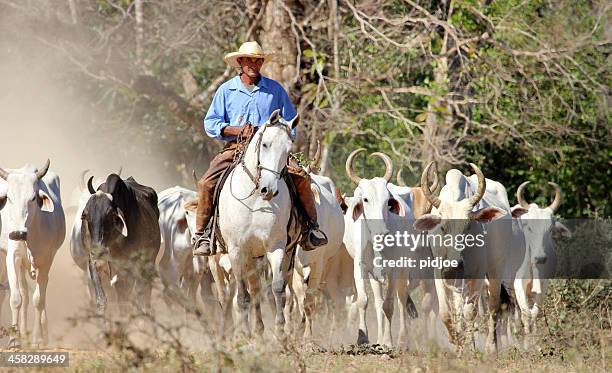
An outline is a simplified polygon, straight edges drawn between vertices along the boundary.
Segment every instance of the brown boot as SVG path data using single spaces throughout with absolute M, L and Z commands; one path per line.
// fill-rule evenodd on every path
M 302 168 L 292 163 L 294 159 L 290 159 L 288 169 L 294 183 L 299 200 L 307 217 L 306 229 L 303 233 L 304 237 L 303 251 L 309 251 L 313 250 L 317 247 L 322 246 L 328 243 L 328 239 L 324 232 L 320 230 L 317 221 L 317 214 L 313 192 L 310 186 L 311 182 L 310 176 L 304 172 Z
M 206 256 L 215 254 L 210 246 L 210 238 L 212 229 L 209 225 L 214 210 L 213 201 L 216 184 L 223 173 L 232 163 L 233 157 L 238 144 L 229 142 L 221 152 L 212 159 L 209 168 L 197 183 L 198 191 L 198 206 L 196 212 L 196 231 L 194 234 L 194 246 L 193 255 Z
M 192 240 L 193 245 L 193 256 L 209 256 L 213 254 L 210 245 L 211 230 L 208 226 L 211 220 L 212 215 L 214 211 L 214 207 L 212 204 L 214 191 L 216 180 L 210 180 L 206 174 L 198 181 L 198 204 L 196 212 L 196 231 Z

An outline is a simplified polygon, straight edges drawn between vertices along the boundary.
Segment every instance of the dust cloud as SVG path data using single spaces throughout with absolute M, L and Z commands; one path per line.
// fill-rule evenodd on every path
M 34 40 L 23 36 L 18 38 L 6 34 L 0 37 L 0 168 L 19 168 L 28 163 L 41 167 L 48 157 L 51 161 L 50 169 L 60 176 L 62 201 L 65 211 L 77 203 L 80 172 L 90 169 L 90 174 L 102 178 L 122 167 L 122 177 L 133 176 L 140 183 L 154 187 L 158 191 L 173 185 L 181 184 L 181 180 L 173 180 L 159 171 L 163 163 L 170 161 L 163 149 L 155 148 L 142 137 L 138 127 L 119 130 L 119 126 L 127 126 L 132 124 L 99 125 L 109 113 L 100 112 L 87 96 L 81 94 L 76 77 L 71 79 L 65 58 L 57 53 L 52 53 Z M 75 328 L 67 318 L 78 313 L 88 302 L 87 286 L 83 274 L 70 257 L 69 238 L 74 219 L 74 212 L 66 213 L 66 239 L 56 255 L 51 270 L 47 296 L 47 312 L 49 323 L 49 347 L 80 348 L 91 345 L 93 330 L 85 331 L 80 325 Z M 10 325 L 11 320 L 7 294 L 1 308 L 0 321 L 2 326 Z M 30 295 L 29 329 L 32 329 L 33 314 Z M 31 294 L 33 290 L 33 282 L 29 281 Z M 5 338 L 0 343 L 2 347 L 7 343 Z M 0 22 L 5 22 L 0 15 Z

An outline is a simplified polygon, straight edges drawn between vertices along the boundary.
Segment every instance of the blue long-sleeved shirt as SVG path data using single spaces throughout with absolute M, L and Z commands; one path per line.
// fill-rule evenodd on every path
M 235 140 L 236 136 L 221 136 L 222 129 L 228 126 L 242 126 L 249 122 L 255 126 L 263 125 L 268 119 L 272 112 L 280 108 L 282 117 L 288 122 L 296 117 L 296 110 L 284 88 L 276 81 L 262 76 L 252 92 L 249 92 L 238 75 L 222 84 L 217 90 L 204 120 L 204 128 L 208 136 L 219 140 L 228 141 Z M 294 129 L 292 135 L 296 134 Z

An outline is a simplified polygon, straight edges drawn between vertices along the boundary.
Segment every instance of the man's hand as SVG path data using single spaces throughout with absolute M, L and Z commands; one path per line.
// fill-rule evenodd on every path
M 249 123 L 248 123 L 243 126 L 239 136 L 242 138 L 247 139 L 251 138 L 257 129 L 256 127 Z
M 230 137 L 231 136 L 239 136 L 245 138 L 251 137 L 256 131 L 258 127 L 255 127 L 250 124 L 246 124 L 246 125 L 242 127 L 236 126 L 228 126 L 222 129 L 222 136 Z

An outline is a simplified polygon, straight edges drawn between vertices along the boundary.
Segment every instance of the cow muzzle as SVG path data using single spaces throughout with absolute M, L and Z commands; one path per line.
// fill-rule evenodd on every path
M 9 238 L 10 240 L 19 241 L 26 241 L 27 239 L 27 231 L 13 231 L 9 233 Z

